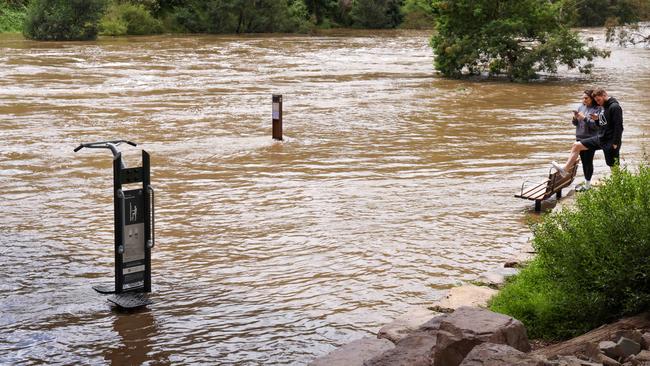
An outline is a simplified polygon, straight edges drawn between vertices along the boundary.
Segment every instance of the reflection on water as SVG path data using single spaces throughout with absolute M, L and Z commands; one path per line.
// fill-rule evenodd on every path
M 563 160 L 573 139 L 570 112 L 585 87 L 604 84 L 624 105 L 625 126 L 623 159 L 630 164 L 639 159 L 648 134 L 647 94 L 650 90 L 650 53 L 643 49 L 614 49 L 611 59 L 598 61 L 593 80 L 567 71 L 562 79 L 530 84 L 444 80 L 433 73 L 427 33 L 397 31 L 314 37 L 171 36 L 107 39 L 89 43 L 44 43 L 24 41 L 14 36 L 0 38 L 0 187 L 0 364 L 78 363 L 149 364 L 185 363 L 226 364 L 303 364 L 345 342 L 371 333 L 412 305 L 424 305 L 459 281 L 472 279 L 517 252 L 530 236 L 525 221 L 532 204 L 512 197 L 523 180 L 543 180 L 550 160 Z M 119 138 L 135 141 L 152 154 L 152 180 L 157 192 L 157 243 L 153 258 L 154 305 L 141 314 L 112 313 L 102 296 L 94 293 L 90 285 L 110 280 L 113 272 L 111 158 L 105 151 L 71 152 L 79 143 Z M 269 136 L 272 93 L 283 94 L 285 142 L 273 142 Z M 139 149 L 124 148 L 130 166 L 138 163 Z M 596 178 L 608 171 L 601 155 L 596 156 Z M 602 40 L 601 30 L 589 30 L 590 35 Z
M 146 363 L 150 364 L 163 365 L 170 364 L 169 355 L 164 351 L 159 354 L 154 355 L 153 345 L 158 337 L 158 327 L 151 311 L 146 311 L 131 313 L 116 313 L 113 323 L 113 329 L 120 339 L 116 346 L 105 350 L 104 359 L 112 365 L 137 365 Z

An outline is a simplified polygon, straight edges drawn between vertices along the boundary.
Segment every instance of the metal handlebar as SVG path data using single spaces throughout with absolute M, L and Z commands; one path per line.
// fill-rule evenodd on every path
M 126 140 L 110 140 L 112 141 L 107 141 L 88 143 L 83 143 L 74 149 L 74 153 L 84 148 L 105 148 L 109 149 L 113 152 L 113 156 L 116 157 L 118 153 L 116 147 L 122 143 L 128 144 L 132 146 L 137 146 L 137 144 L 133 142 Z
M 119 158 L 122 155 L 116 147 L 122 143 L 126 143 L 132 146 L 137 146 L 137 144 L 133 142 L 126 140 L 111 140 L 113 141 L 108 141 L 88 143 L 83 143 L 74 149 L 74 153 L 84 148 L 101 148 L 110 149 L 113 155 L 114 160 Z M 123 159 L 121 162 L 121 166 L 123 169 L 127 167 Z

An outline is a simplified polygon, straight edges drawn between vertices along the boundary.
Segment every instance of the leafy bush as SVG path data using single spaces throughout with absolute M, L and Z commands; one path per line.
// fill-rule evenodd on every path
M 400 27 L 410 29 L 425 29 L 432 28 L 434 22 L 433 11 L 430 0 L 406 0 L 402 6 L 401 10 L 404 19 Z
M 154 18 L 144 5 L 140 4 L 137 5 L 129 3 L 112 3 L 109 7 L 106 13 L 102 18 L 100 22 L 100 29 L 102 34 L 115 36 L 124 35 L 140 35 L 162 33 L 162 24 L 160 20 Z
M 637 174 L 624 170 L 615 170 L 610 178 L 605 180 L 603 185 L 578 196 L 575 208 L 563 210 L 546 216 L 543 222 L 534 227 L 533 245 L 538 254 L 531 264 L 505 286 L 503 290 L 492 300 L 490 306 L 492 310 L 510 315 L 522 321 L 533 338 L 561 339 L 577 335 L 616 318 L 646 310 L 650 304 L 650 209 L 650 167 L 642 164 Z
M 308 27 L 307 14 L 304 4 L 296 4 L 297 0 L 259 0 L 255 1 L 245 0 L 190 0 L 174 8 L 174 20 L 184 31 L 195 33 L 251 33 L 274 32 L 293 32 L 303 30 Z
M 401 23 L 402 17 L 400 10 L 401 0 L 354 0 L 351 7 L 350 15 L 356 26 L 367 28 L 379 29 L 384 28 L 392 28 L 396 27 Z
M 581 26 L 604 26 L 608 18 L 616 18 L 620 23 L 624 24 L 641 20 L 647 19 L 647 13 L 650 8 L 650 5 L 647 0 L 584 0 L 576 3 L 577 7 L 578 15 L 576 23 Z
M 512 80 L 528 80 L 536 77 L 539 72 L 555 73 L 559 64 L 578 69 L 582 72 L 588 73 L 592 67 L 591 61 L 596 57 L 605 57 L 608 53 L 592 47 L 588 48 L 581 42 L 577 33 L 568 28 L 570 21 L 565 14 L 564 1 L 554 2 L 534 0 L 513 0 L 497 2 L 490 0 L 433 0 L 432 4 L 435 14 L 435 27 L 437 31 L 430 41 L 436 55 L 435 62 L 436 69 L 446 76 L 460 77 L 466 74 L 479 74 L 487 72 L 491 75 L 505 75 Z
M 22 31 L 24 22 L 26 17 L 27 9 L 25 5 L 19 4 L 11 4 L 0 2 L 0 33 L 10 32 L 13 33 L 18 33 Z
M 91 40 L 96 38 L 98 31 L 98 22 L 101 17 L 105 4 L 104 0 L 34 0 L 31 4 L 28 12 L 23 33 L 28 38 L 42 40 Z

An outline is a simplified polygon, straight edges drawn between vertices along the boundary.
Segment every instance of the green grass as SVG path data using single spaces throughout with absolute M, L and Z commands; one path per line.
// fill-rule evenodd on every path
M 522 321 L 526 326 L 531 338 L 556 339 L 565 339 L 585 332 L 611 320 L 648 309 L 650 305 L 650 218 L 650 167 L 645 163 L 635 173 L 627 170 L 615 170 L 602 186 L 578 196 L 575 208 L 567 209 L 549 214 L 533 228 L 534 234 L 533 245 L 538 255 L 520 274 L 509 281 L 503 289 L 489 304 L 492 310 L 510 315 Z
M 27 11 L 27 8 L 22 6 L 13 7 L 6 4 L 3 1 L 0 5 L 0 33 L 18 33 L 22 32 L 25 19 Z

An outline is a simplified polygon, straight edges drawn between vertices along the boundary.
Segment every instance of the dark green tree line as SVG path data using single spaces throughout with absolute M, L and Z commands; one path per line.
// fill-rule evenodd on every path
M 30 6 L 24 28 L 24 33 L 28 38 L 44 40 L 88 40 L 96 38 L 98 31 L 98 23 L 103 13 L 105 6 L 105 0 L 34 0 Z

